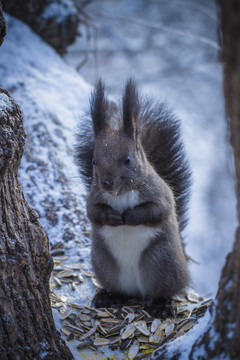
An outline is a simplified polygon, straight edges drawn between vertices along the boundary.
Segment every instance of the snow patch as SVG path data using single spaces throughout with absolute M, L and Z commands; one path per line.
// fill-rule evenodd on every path
M 0 111 L 6 110 L 8 109 L 12 109 L 12 104 L 9 98 L 6 94 L 2 93 L 0 93 Z

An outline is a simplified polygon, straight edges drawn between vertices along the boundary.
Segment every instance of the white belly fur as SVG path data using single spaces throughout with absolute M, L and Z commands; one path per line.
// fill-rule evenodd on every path
M 105 243 L 112 254 L 117 261 L 120 269 L 119 280 L 122 290 L 128 294 L 132 295 L 140 293 L 143 297 L 146 294 L 140 277 L 139 266 L 140 257 L 145 248 L 149 245 L 153 237 L 160 230 L 150 228 L 143 225 L 135 226 L 128 226 L 126 225 L 114 227 L 106 225 L 101 228 L 100 232 L 103 238 Z
M 115 227 L 106 225 L 101 227 L 100 232 L 108 248 L 118 263 L 120 269 L 119 280 L 120 285 L 123 291 L 130 295 L 138 294 L 139 292 L 143 297 L 145 294 L 145 290 L 140 276 L 139 267 L 140 256 L 149 244 L 154 236 L 162 230 L 159 228 L 151 228 L 143 225 L 131 226 L 124 225 Z M 116 197 L 110 195 L 106 195 L 107 203 L 113 208 L 121 213 L 125 210 L 133 207 L 139 204 L 138 196 L 138 192 L 135 191 Z

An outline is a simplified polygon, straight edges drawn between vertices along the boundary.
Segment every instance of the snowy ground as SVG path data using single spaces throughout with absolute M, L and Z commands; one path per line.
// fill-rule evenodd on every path
M 88 44 L 84 38 L 80 38 L 76 45 L 70 48 L 65 58 L 68 65 L 47 45 L 24 24 L 7 16 L 8 33 L 0 52 L 0 86 L 7 89 L 22 109 L 25 126 L 28 136 L 24 155 L 19 174 L 25 195 L 29 203 L 38 211 L 41 222 L 49 236 L 50 242 L 65 241 L 69 263 L 82 263 L 84 270 L 91 269 L 89 258 L 90 244 L 88 236 L 89 226 L 86 220 L 84 192 L 72 159 L 72 150 L 75 128 L 88 104 L 88 99 L 91 88 L 88 83 L 95 81 L 96 76 L 103 76 L 110 94 L 118 96 L 127 77 L 133 74 L 145 94 L 149 92 L 154 96 L 166 99 L 183 122 L 183 131 L 187 149 L 193 169 L 194 181 L 193 195 L 189 213 L 189 225 L 185 231 L 188 254 L 201 263 L 190 265 L 194 286 L 201 295 L 206 295 L 215 291 L 225 257 L 232 245 L 236 223 L 234 187 L 232 176 L 232 159 L 226 139 L 227 135 L 222 92 L 222 68 L 218 61 L 216 8 L 213 1 L 131 1 L 97 1 L 87 9 L 93 23 L 98 25 L 98 42 L 97 69 L 92 43 Z M 71 301 L 85 304 L 92 298 L 94 286 L 85 276 L 85 282 L 74 291 L 65 286 L 61 293 L 66 293 Z M 87 53 L 89 60 L 78 72 L 73 69 L 82 62 Z M 57 328 L 61 326 L 55 313 Z

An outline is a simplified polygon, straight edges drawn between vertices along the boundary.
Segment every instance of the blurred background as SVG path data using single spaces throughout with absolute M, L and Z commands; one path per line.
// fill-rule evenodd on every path
M 8 18 L 8 35 L 1 49 L 0 64 L 1 85 L 9 90 L 21 107 L 29 136 L 20 176 L 27 199 L 39 212 L 40 220 L 48 232 L 51 241 L 63 240 L 70 249 L 72 240 L 76 237 L 76 227 L 83 212 L 81 206 L 78 211 L 75 199 L 79 194 L 79 189 L 73 194 L 66 180 L 72 170 L 68 170 L 72 155 L 67 141 L 80 114 L 79 107 L 83 112 L 88 106 L 88 97 L 91 89 L 81 79 L 93 85 L 100 76 L 106 84 L 107 93 L 116 99 L 120 97 L 127 78 L 132 75 L 136 80 L 142 93 L 167 102 L 181 120 L 183 136 L 193 173 L 193 186 L 188 214 L 189 222 L 184 234 L 187 254 L 196 261 L 190 263 L 193 286 L 203 296 L 211 295 L 216 291 L 221 270 L 227 254 L 232 248 L 236 226 L 236 210 L 233 159 L 229 141 L 228 122 L 225 116 L 223 89 L 223 69 L 220 59 L 220 45 L 221 37 L 218 33 L 218 10 L 214 0 L 45 0 L 41 1 L 29 0 L 20 3 L 16 0 L 3 0 L 3 9 L 27 23 L 47 42 L 57 49 L 58 54 L 41 42 L 24 28 L 19 31 L 20 23 Z M 50 181 L 61 168 L 57 186 Z M 57 156 L 60 166 L 47 167 Z M 86 248 L 80 248 L 79 253 L 82 257 Z M 8 64 L 10 59 L 14 59 L 14 63 Z M 59 197 L 58 188 L 63 192 Z
M 80 27 L 81 36 L 68 49 L 64 58 L 68 64 L 74 66 L 85 79 L 93 85 L 99 76 L 105 81 L 108 92 L 116 98 L 121 95 L 123 85 L 129 76 L 134 77 L 143 93 L 149 94 L 157 99 L 166 100 L 181 120 L 185 144 L 193 171 L 193 185 L 189 211 L 189 223 L 185 232 L 185 240 L 187 253 L 200 264 L 191 262 L 190 266 L 193 277 L 193 286 L 201 293 L 207 295 L 216 290 L 219 276 L 226 255 L 232 246 L 236 224 L 236 211 L 232 153 L 229 145 L 227 120 L 225 116 L 223 90 L 223 69 L 220 60 L 220 36 L 218 32 L 218 10 L 214 0 L 126 0 L 102 1 L 92 1 L 83 9 L 86 16 L 86 24 Z

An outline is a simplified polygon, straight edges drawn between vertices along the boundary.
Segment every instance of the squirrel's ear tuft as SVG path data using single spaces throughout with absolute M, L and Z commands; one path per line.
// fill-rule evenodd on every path
M 127 81 L 125 88 L 123 96 L 123 127 L 124 133 L 135 140 L 136 140 L 137 134 L 137 120 L 139 113 L 140 105 L 139 100 L 139 96 L 136 87 L 135 81 L 131 78 Z
M 92 93 L 90 100 L 90 107 L 91 115 L 93 123 L 93 128 L 95 136 L 99 134 L 99 132 L 105 128 L 106 126 L 108 114 L 108 108 L 109 106 L 108 101 L 105 96 L 105 87 L 101 80 L 101 78 L 97 83 L 93 92 Z

